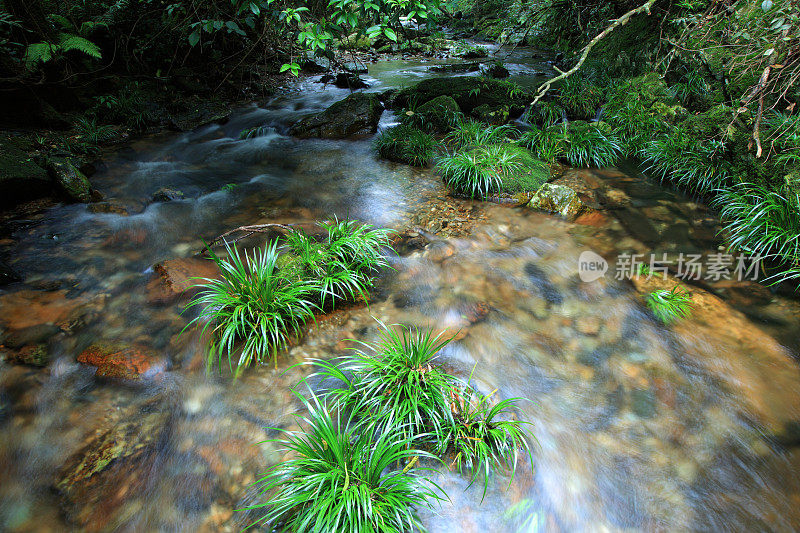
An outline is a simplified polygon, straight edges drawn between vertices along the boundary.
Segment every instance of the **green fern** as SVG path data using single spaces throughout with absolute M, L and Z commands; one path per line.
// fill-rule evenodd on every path
M 99 46 L 85 38 L 76 35 L 66 34 L 60 34 L 60 50 L 66 52 L 74 50 L 94 58 L 99 59 L 102 57 L 101 51 Z
M 31 69 L 42 63 L 46 63 L 52 60 L 58 55 L 65 52 L 74 51 L 78 51 L 88 56 L 98 59 L 102 57 L 101 50 L 99 46 L 85 38 L 74 34 L 60 33 L 58 43 L 45 42 L 35 43 L 27 46 L 24 60 L 27 67 Z

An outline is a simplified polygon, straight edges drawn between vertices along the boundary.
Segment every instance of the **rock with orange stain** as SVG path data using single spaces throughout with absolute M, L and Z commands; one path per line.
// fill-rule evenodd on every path
M 68 298 L 65 290 L 51 291 L 26 290 L 0 295 L 0 322 L 8 331 L 17 331 L 43 325 L 53 325 L 67 331 L 80 322 L 90 310 L 87 306 L 92 301 L 84 297 Z
M 219 277 L 220 273 L 218 268 L 212 260 L 199 257 L 191 257 L 168 260 L 157 264 L 153 267 L 155 274 L 147 286 L 148 294 L 148 301 L 152 304 L 164 304 L 173 302 L 189 291 L 198 284 L 202 282 L 202 278 L 213 279 Z
M 609 225 L 609 219 L 599 211 L 592 210 L 579 215 L 575 221 L 576 225 L 577 224 L 600 228 L 601 227 L 605 227 Z
M 637 290 L 646 294 L 658 289 L 668 289 L 680 284 L 690 295 L 692 302 L 691 315 L 670 326 L 681 349 L 684 358 L 705 371 L 711 377 L 721 381 L 742 399 L 739 406 L 743 416 L 760 424 L 773 435 L 788 442 L 800 442 L 800 368 L 787 350 L 774 338 L 756 326 L 744 315 L 716 296 L 700 288 L 686 285 L 671 277 L 654 277 L 647 279 L 635 276 L 632 281 Z
M 97 343 L 90 346 L 78 355 L 77 360 L 82 363 L 97 367 L 96 377 L 132 380 L 139 380 L 145 377 L 153 377 L 163 373 L 165 365 L 164 361 L 154 356 L 141 347 L 104 343 Z

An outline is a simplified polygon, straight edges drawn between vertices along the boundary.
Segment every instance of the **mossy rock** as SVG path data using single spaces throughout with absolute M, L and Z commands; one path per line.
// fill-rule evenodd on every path
M 550 179 L 551 175 L 550 166 L 546 163 L 536 158 L 532 152 L 525 148 L 513 143 L 507 143 L 502 145 L 507 153 L 515 157 L 522 165 L 519 170 L 503 178 L 502 187 L 502 192 L 510 194 L 533 193 L 537 191 Z
M 69 158 L 56 158 L 48 161 L 48 165 L 53 175 L 55 181 L 67 198 L 73 201 L 87 203 L 91 201 L 92 197 L 92 188 L 90 183 L 86 176 L 78 169 L 78 165 Z
M 359 135 L 375 133 L 383 110 L 383 106 L 377 94 L 371 93 L 353 93 L 344 99 L 333 104 L 323 112 L 303 118 L 291 127 L 289 133 L 295 137 L 304 138 L 311 138 L 316 137 L 323 138 L 340 139 L 355 135 Z
M 482 122 L 492 125 L 501 125 L 507 123 L 510 117 L 510 111 L 509 107 L 505 105 L 496 107 L 493 107 L 487 104 L 484 104 L 472 110 L 471 116 Z
M 548 183 L 545 183 L 535 194 L 528 205 L 530 208 L 560 215 L 568 219 L 574 220 L 584 211 L 585 207 L 574 190 L 566 186 Z
M 727 138 L 732 139 L 736 136 L 737 128 L 731 124 L 734 112 L 733 108 L 725 105 L 717 105 L 702 113 L 687 116 L 680 124 L 681 129 L 692 135 L 702 139 L 706 139 L 715 137 L 721 134 Z
M 657 101 L 650 107 L 653 111 L 662 117 L 667 121 L 671 123 L 678 121 L 687 116 L 688 112 L 684 107 L 678 104 L 670 105 L 661 101 Z
M 359 35 L 358 33 L 354 33 L 341 40 L 341 48 L 347 50 L 368 50 L 373 46 L 373 42 L 367 35 Z
M 45 169 L 36 163 L 32 155 L 26 150 L 30 148 L 30 143 L 21 138 L 10 137 L 0 137 L 0 192 L 2 196 L 0 204 L 11 205 L 50 194 L 53 190 L 53 182 Z
M 450 130 L 455 120 L 461 113 L 458 103 L 451 97 L 446 95 L 442 95 L 427 102 L 417 108 L 413 113 L 416 123 L 428 130 L 444 133 Z
M 421 105 L 443 95 L 452 97 L 464 113 L 469 113 L 476 108 L 482 105 L 488 105 L 493 108 L 504 106 L 525 106 L 530 100 L 531 96 L 508 81 L 477 77 L 454 77 L 431 78 L 422 81 L 415 86 L 404 89 L 398 94 L 397 104 L 407 106 L 411 102 Z

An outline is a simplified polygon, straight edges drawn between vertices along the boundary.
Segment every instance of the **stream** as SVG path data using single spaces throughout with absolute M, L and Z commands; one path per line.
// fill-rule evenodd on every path
M 705 205 L 647 179 L 633 163 L 610 169 L 568 170 L 564 179 L 576 181 L 603 209 L 575 223 L 529 209 L 452 199 L 434 172 L 377 160 L 370 140 L 296 140 L 284 134 L 294 121 L 345 97 L 349 92 L 307 80 L 273 98 L 238 109 L 226 123 L 209 125 L 189 133 L 164 133 L 140 139 L 111 153 L 91 182 L 107 198 L 102 211 L 79 204 L 57 206 L 29 219 L 13 221 L 13 234 L 0 242 L 0 253 L 26 280 L 0 293 L 0 324 L 45 343 L 51 359 L 46 369 L 0 362 L 0 531 L 238 531 L 255 517 L 239 510 L 257 501 L 251 482 L 284 455 L 272 442 L 278 428 L 296 428 L 302 405 L 290 390 L 314 370 L 307 366 L 288 368 L 309 358 L 331 358 L 346 354 L 355 340 L 375 341 L 378 321 L 449 329 L 458 336 L 440 358 L 447 368 L 465 379 L 475 367 L 473 381 L 485 394 L 497 388 L 499 398 L 523 397 L 518 412 L 536 438 L 534 469 L 523 465 L 513 481 L 494 475 L 482 500 L 482 485 L 450 471 L 433 475 L 451 499 L 421 517 L 429 532 L 542 531 L 795 531 L 800 529 L 800 303 L 754 282 L 720 280 L 693 286 L 702 302 L 689 319 L 668 329 L 652 318 L 636 285 L 614 277 L 614 266 L 597 281 L 581 282 L 577 258 L 588 249 L 609 260 L 631 253 L 717 253 L 719 221 Z M 382 274 L 369 307 L 342 309 L 309 329 L 308 335 L 272 364 L 249 368 L 239 380 L 205 370 L 204 341 L 196 331 L 180 332 L 192 316 L 182 312 L 185 301 L 165 300 L 153 285 L 155 263 L 190 256 L 216 235 L 245 223 L 306 222 L 333 216 L 354 218 L 428 239 L 390 259 L 395 270 Z M 98 379 L 94 367 L 76 362 L 76 355 L 99 343 L 123 344 L 142 354 L 148 369 L 138 382 Z M 368 92 L 406 86 L 431 74 L 432 62 L 395 60 L 370 65 Z M 550 68 L 519 48 L 505 61 L 513 80 L 533 86 Z M 182 191 L 184 199 L 155 203 L 150 197 L 162 186 Z M 241 131 L 264 125 L 258 137 L 239 141 Z M 381 119 L 382 129 L 397 121 L 388 110 Z

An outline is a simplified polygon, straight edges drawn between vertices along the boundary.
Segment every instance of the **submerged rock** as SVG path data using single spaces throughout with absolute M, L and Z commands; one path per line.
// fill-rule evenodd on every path
M 178 190 L 167 187 L 161 187 L 154 193 L 152 197 L 153 201 L 158 202 L 167 202 L 184 199 L 184 193 Z
M 148 301 L 152 304 L 164 304 L 174 302 L 202 281 L 195 278 L 215 278 L 219 276 L 219 269 L 213 261 L 198 257 L 188 257 L 169 260 L 156 264 L 153 268 L 155 275 L 147 285 L 148 295 Z
M 163 360 L 155 356 L 142 347 L 110 343 L 97 343 L 90 346 L 78 355 L 77 361 L 97 368 L 96 377 L 112 378 L 128 380 L 139 380 L 145 377 L 152 377 L 162 373 L 165 367 Z
M 54 481 L 54 487 L 61 497 L 62 507 L 68 519 L 79 525 L 86 531 L 102 531 L 115 530 L 131 517 L 126 514 L 131 510 L 125 505 L 134 501 L 157 478 L 152 475 L 160 460 L 158 451 L 169 435 L 171 413 L 173 409 L 161 395 L 136 404 L 126 410 L 114 425 L 93 437 L 62 466 Z
M 341 139 L 360 134 L 371 134 L 376 132 L 378 123 L 383 110 L 383 106 L 380 101 L 378 95 L 365 93 L 354 93 L 342 100 L 333 104 L 326 110 L 318 114 L 303 118 L 292 126 L 289 133 L 294 136 L 301 138 L 310 138 L 314 137 L 336 139 Z
M 356 74 L 347 72 L 343 72 L 336 75 L 334 82 L 335 86 L 339 88 L 354 90 L 368 88 L 371 86 L 364 81 Z
M 584 211 L 585 207 L 574 190 L 566 186 L 546 183 L 535 193 L 528 205 L 528 207 L 552 213 L 556 213 L 571 220 L 575 219 Z

